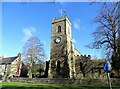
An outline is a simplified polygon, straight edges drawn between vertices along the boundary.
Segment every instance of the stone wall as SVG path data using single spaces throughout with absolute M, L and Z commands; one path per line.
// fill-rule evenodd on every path
M 73 79 L 63 78 L 65 79 L 61 78 L 60 79 L 52 78 L 35 78 L 31 79 L 27 78 L 13 78 L 9 80 L 12 82 L 26 82 L 30 83 L 43 84 L 47 84 L 45 83 L 50 84 L 88 84 L 101 85 L 99 84 L 103 85 L 107 85 L 108 84 L 108 80 L 106 79 Z M 112 84 L 119 85 L 120 85 L 120 78 L 118 79 L 111 79 Z

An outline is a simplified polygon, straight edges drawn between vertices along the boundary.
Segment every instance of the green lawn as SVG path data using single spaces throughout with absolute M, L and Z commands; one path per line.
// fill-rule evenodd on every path
M 109 88 L 105 85 L 82 85 L 68 84 L 34 84 L 28 83 L 14 82 L 3 82 L 2 85 L 2 89 L 44 89 L 48 88 L 57 89 L 64 89 L 62 88 L 67 89 L 107 89 Z M 114 86 L 116 85 L 112 86 L 116 89 L 120 89 L 120 86 Z

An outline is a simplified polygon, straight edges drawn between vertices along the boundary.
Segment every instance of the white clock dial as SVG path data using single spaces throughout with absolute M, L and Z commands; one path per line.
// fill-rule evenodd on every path
M 55 41 L 57 44 L 61 42 L 61 38 L 59 37 L 58 36 L 55 40 Z

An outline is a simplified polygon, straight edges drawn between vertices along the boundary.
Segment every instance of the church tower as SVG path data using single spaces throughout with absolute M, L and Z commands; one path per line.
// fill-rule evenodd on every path
M 72 69 L 73 65 L 70 63 L 73 61 L 73 57 L 72 53 L 74 48 L 73 47 L 72 39 L 71 30 L 71 23 L 67 16 L 61 16 L 63 17 L 53 19 L 52 22 L 52 33 L 51 40 L 50 55 L 50 61 L 49 76 L 51 78 L 67 78 L 71 77 L 71 76 L 74 71 L 73 67 Z

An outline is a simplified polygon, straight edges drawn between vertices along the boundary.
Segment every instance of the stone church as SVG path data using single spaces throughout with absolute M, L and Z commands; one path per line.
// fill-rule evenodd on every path
M 61 16 L 63 17 L 55 18 L 52 20 L 52 31 L 50 52 L 50 63 L 48 77 L 53 78 L 69 78 L 80 77 L 80 75 L 81 77 L 82 67 L 84 67 L 84 63 L 85 62 L 89 63 L 90 65 L 86 65 L 85 67 L 89 68 L 90 69 L 86 69 L 86 70 L 90 70 L 91 66 L 90 66 L 92 64 L 90 59 L 90 55 L 86 56 L 82 56 L 82 55 L 74 46 L 74 44 L 72 40 L 72 34 L 71 23 L 68 17 L 66 16 Z M 84 68 L 84 72 L 85 70 L 85 68 Z M 85 72 L 83 74 L 84 75 Z

